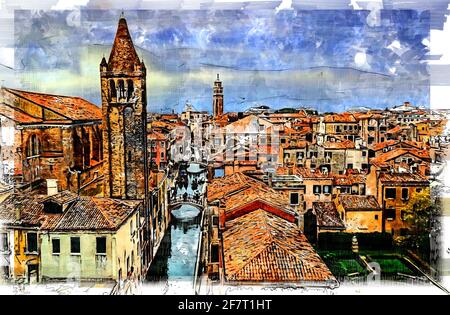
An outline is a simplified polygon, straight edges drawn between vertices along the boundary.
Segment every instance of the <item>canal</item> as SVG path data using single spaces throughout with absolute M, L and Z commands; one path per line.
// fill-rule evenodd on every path
M 170 226 L 166 232 L 160 246 L 147 275 L 147 280 L 149 284 L 156 284 L 155 288 L 159 286 L 163 289 L 164 293 L 175 291 L 180 291 L 180 293 L 191 293 L 185 290 L 192 290 L 193 278 L 194 278 L 200 232 L 200 226 L 202 213 L 197 207 L 187 204 L 184 204 L 172 210 Z M 188 196 L 194 198 L 204 198 L 203 192 L 206 180 L 206 170 L 202 169 L 199 164 L 190 164 L 187 169 L 181 168 L 175 183 L 175 188 L 170 191 L 172 197 L 176 196 L 179 197 Z

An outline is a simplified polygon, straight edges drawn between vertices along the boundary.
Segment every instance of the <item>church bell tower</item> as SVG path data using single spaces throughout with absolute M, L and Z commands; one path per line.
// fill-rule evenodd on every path
M 219 74 L 217 74 L 217 78 L 215 82 L 214 81 L 213 94 L 213 117 L 216 118 L 223 115 L 223 104 L 224 98 L 223 91 L 222 82 L 220 81 Z
M 102 109 L 103 121 L 103 147 L 105 186 L 104 193 L 105 197 L 125 199 L 142 199 L 147 200 L 148 183 L 147 144 L 146 79 L 146 68 L 143 61 L 139 59 L 132 41 L 125 19 L 122 15 L 119 21 L 116 35 L 108 61 L 103 57 L 100 66 Z

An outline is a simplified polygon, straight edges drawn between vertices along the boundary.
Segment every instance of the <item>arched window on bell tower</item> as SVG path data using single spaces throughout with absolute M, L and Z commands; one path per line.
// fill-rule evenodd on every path
M 127 94 L 127 100 L 129 100 L 133 98 L 134 87 L 133 80 L 129 79 L 128 78 L 127 85 L 128 89 L 127 92 L 128 96 Z
M 118 80 L 118 99 L 126 98 L 125 97 L 125 88 L 124 81 L 122 80 Z
M 112 78 L 110 81 L 109 79 L 109 92 L 110 100 L 117 98 L 117 92 L 115 82 Z

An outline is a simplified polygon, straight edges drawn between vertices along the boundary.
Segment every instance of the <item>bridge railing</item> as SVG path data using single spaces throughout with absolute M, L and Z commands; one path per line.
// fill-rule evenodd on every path
M 183 196 L 178 196 L 175 198 L 171 198 L 169 203 L 172 205 L 182 203 L 190 203 L 195 204 L 200 206 L 204 206 L 203 205 L 202 197 L 199 197 L 199 199 L 196 199 L 192 196 L 187 196 L 186 198 Z

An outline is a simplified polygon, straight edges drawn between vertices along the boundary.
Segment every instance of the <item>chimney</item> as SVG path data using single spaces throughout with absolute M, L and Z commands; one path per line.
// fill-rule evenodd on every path
M 273 174 L 270 172 L 268 172 L 268 185 L 269 187 L 273 187 Z
M 219 229 L 222 230 L 225 228 L 225 207 L 222 205 L 220 205 L 219 208 Z
M 48 179 L 46 180 L 47 188 L 47 195 L 50 196 L 54 195 L 58 193 L 58 189 L 57 180 L 55 179 Z

